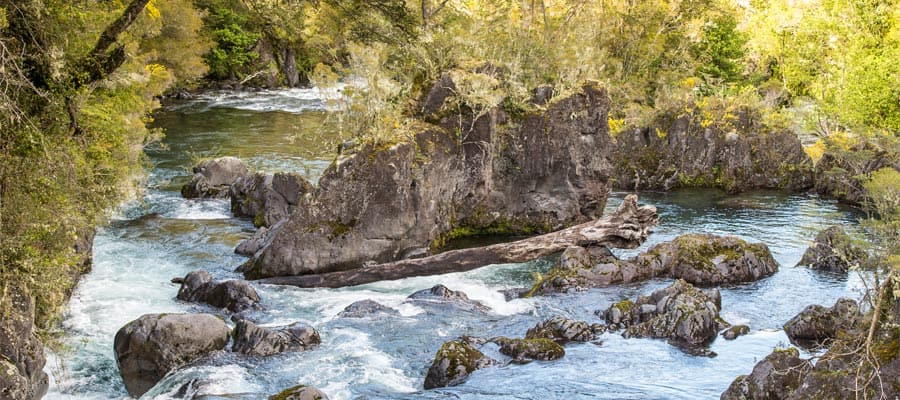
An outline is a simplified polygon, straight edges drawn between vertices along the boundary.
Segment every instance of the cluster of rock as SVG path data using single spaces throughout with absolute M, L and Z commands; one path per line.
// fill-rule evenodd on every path
M 721 298 L 717 288 L 705 291 L 696 288 L 686 281 L 679 279 L 668 287 L 655 291 L 651 295 L 638 297 L 635 301 L 625 300 L 610 306 L 603 314 L 610 330 L 624 329 L 624 337 L 666 338 L 675 343 L 690 346 L 703 346 L 712 342 L 720 331 L 731 326 L 719 316 L 721 305 Z
M 752 282 L 774 274 L 778 269 L 778 265 L 765 243 L 749 243 L 734 236 L 718 236 L 707 234 L 685 234 L 671 241 L 658 244 L 641 254 L 629 260 L 619 260 L 605 248 L 570 247 L 563 252 L 557 264 L 531 289 L 530 294 L 546 294 L 641 281 L 657 277 L 665 277 L 684 280 L 695 285 L 708 286 L 730 283 Z
M 604 328 L 598 325 L 592 326 L 583 321 L 572 320 L 560 316 L 556 316 L 540 323 L 528 330 L 524 338 L 516 338 L 498 337 L 487 340 L 466 337 L 444 343 L 437 353 L 425 377 L 424 389 L 430 389 L 458 385 L 465 381 L 474 371 L 501 363 L 485 355 L 476 346 L 490 342 L 499 346 L 499 352 L 509 357 L 511 363 L 527 363 L 535 360 L 544 361 L 558 360 L 565 355 L 564 344 L 571 342 L 586 342 L 594 339 L 596 334 L 602 333 Z

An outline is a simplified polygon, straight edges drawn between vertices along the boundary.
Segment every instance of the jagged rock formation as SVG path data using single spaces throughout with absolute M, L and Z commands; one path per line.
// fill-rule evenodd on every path
M 462 340 L 455 340 L 444 343 L 437 353 L 425 379 L 424 388 L 429 389 L 458 385 L 465 381 L 473 371 L 495 364 L 496 362 L 468 343 Z
M 42 344 L 36 333 L 34 324 L 35 310 L 32 300 L 14 287 L 9 291 L 8 298 L 10 307 L 5 310 L 0 321 L 0 399 L 23 400 L 40 399 L 48 391 L 48 375 L 42 370 L 46 362 Z
M 228 341 L 230 330 L 221 318 L 208 314 L 147 314 L 127 324 L 118 331 L 114 340 L 114 346 L 117 364 L 128 393 L 138 398 L 150 389 L 168 373 L 214 351 L 224 349 Z
M 253 218 L 254 224 L 258 227 L 270 227 L 289 216 L 298 205 L 306 194 L 312 190 L 310 183 L 300 175 L 293 173 L 256 173 L 251 175 L 240 177 L 230 186 L 229 192 L 232 213 L 236 216 Z
M 852 239 L 844 231 L 841 227 L 834 225 L 818 233 L 812 246 L 807 249 L 797 266 L 807 266 L 813 269 L 835 272 L 847 272 L 851 267 L 859 265 L 868 257 L 867 253 L 852 243 Z
M 183 197 L 188 198 L 228 198 L 230 186 L 240 178 L 249 175 L 249 171 L 242 161 L 234 157 L 222 157 L 214 159 L 201 161 L 198 165 L 193 168 L 194 174 L 189 182 L 182 187 L 181 192 Z
M 786 323 L 784 329 L 792 343 L 802 347 L 814 347 L 826 340 L 835 338 L 840 332 L 855 330 L 860 323 L 862 316 L 856 301 L 846 298 L 841 298 L 830 309 L 819 305 L 810 305 Z
M 695 285 L 706 286 L 754 281 L 774 274 L 779 266 L 764 243 L 749 243 L 733 236 L 718 236 L 706 234 L 685 234 L 669 242 L 661 243 L 629 260 L 619 260 L 605 249 L 570 247 L 563 252 L 558 263 L 532 288 L 530 294 L 545 294 L 640 281 L 656 277 L 669 277 L 684 280 Z
M 313 328 L 300 322 L 276 329 L 261 327 L 245 320 L 237 321 L 233 334 L 232 351 L 253 356 L 268 356 L 290 351 L 303 351 L 311 348 L 321 343 L 320 334 Z
M 192 302 L 202 302 L 218 308 L 224 308 L 233 312 L 239 312 L 258 307 L 260 300 L 258 293 L 248 282 L 239 280 L 215 281 L 207 271 L 199 270 L 190 273 L 184 277 L 176 299 Z
M 671 113 L 658 116 L 649 126 L 625 131 L 616 136 L 617 145 L 612 157 L 614 183 L 616 187 L 631 190 L 647 189 L 664 190 L 686 187 L 717 187 L 732 193 L 763 188 L 774 188 L 792 190 L 802 190 L 813 186 L 813 165 L 795 134 L 789 130 L 776 130 L 763 125 L 761 113 L 748 109 L 738 110 L 736 120 L 728 126 L 721 121 L 705 121 L 698 111 L 676 116 Z
M 272 239 L 254 256 L 245 272 L 251 278 L 313 274 L 355 269 L 369 262 L 383 263 L 426 252 L 459 232 L 486 231 L 508 233 L 532 233 L 547 232 L 597 217 L 605 205 L 609 167 L 604 153 L 610 146 L 607 122 L 609 98 L 605 90 L 588 84 L 578 94 L 549 103 L 546 111 L 529 113 L 514 120 L 498 107 L 480 115 L 441 113 L 441 106 L 434 106 L 436 125 L 424 127 L 409 141 L 397 143 L 363 143 L 345 152 L 322 176 L 308 203 L 296 209 L 284 224 L 272 229 Z M 442 105 L 446 99 L 436 95 L 433 103 Z
M 668 287 L 655 291 L 649 296 L 641 296 L 635 301 L 625 300 L 609 307 L 604 314 L 607 323 L 611 329 L 625 328 L 625 337 L 667 338 L 677 343 L 692 346 L 701 346 L 710 343 L 716 336 L 719 331 L 729 326 L 719 315 L 720 308 L 718 291 L 713 289 L 708 293 L 694 287 L 686 281 L 680 279 Z

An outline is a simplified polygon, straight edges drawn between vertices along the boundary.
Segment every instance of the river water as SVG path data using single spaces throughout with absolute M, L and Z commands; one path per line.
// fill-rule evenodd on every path
M 691 191 L 641 194 L 641 201 L 659 207 L 661 224 L 641 249 L 620 253 L 623 257 L 686 232 L 729 234 L 767 243 L 782 267 L 777 274 L 760 282 L 722 288 L 723 317 L 729 322 L 748 324 L 752 333 L 733 341 L 717 340 L 710 347 L 717 357 L 690 356 L 662 340 L 629 339 L 607 332 L 595 343 L 568 345 L 563 360 L 494 367 L 475 372 L 468 381 L 457 387 L 428 391 L 421 389 L 426 372 L 440 344 L 461 335 L 522 337 L 527 329 L 554 314 L 601 323 L 595 312 L 625 298 L 632 298 L 672 283 L 665 280 L 508 302 L 498 290 L 530 286 L 535 272 L 547 271 L 554 260 L 484 267 L 475 271 L 378 283 L 343 289 L 310 289 L 257 285 L 265 309 L 250 316 L 264 325 L 275 326 L 303 321 L 317 328 L 324 342 L 314 350 L 263 358 L 247 357 L 221 352 L 168 376 L 143 398 L 170 399 L 183 383 L 198 379 L 198 399 L 260 399 L 296 384 L 314 385 L 336 399 L 715 399 L 737 375 L 749 373 L 755 363 L 776 347 L 789 343 L 780 326 L 810 303 L 830 305 L 842 295 L 859 299 L 862 285 L 857 277 L 836 276 L 793 267 L 817 231 L 831 224 L 855 225 L 857 214 L 813 195 L 758 192 L 729 198 L 718 191 Z M 117 329 L 143 314 L 169 312 L 217 312 L 203 306 L 175 301 L 178 286 L 169 281 L 197 269 L 206 269 L 219 279 L 240 278 L 232 270 L 246 259 L 233 253 L 234 246 L 255 231 L 250 221 L 231 217 L 227 201 L 182 199 L 178 191 L 197 157 L 237 155 L 259 170 L 300 172 L 314 180 L 329 164 L 337 138 L 329 132 L 326 104 L 317 90 L 299 89 L 252 93 L 212 93 L 158 112 L 154 125 L 167 130 L 163 143 L 146 151 L 153 164 L 142 200 L 125 204 L 107 228 L 100 229 L 94 243 L 94 270 L 81 279 L 62 322 L 66 332 L 60 351 L 49 354 L 46 370 L 51 376 L 49 399 L 115 399 L 128 397 L 115 364 L 112 343 Z M 440 283 L 491 306 L 491 313 L 479 313 L 437 306 L 403 303 L 407 295 Z M 347 319 L 335 317 L 346 305 L 367 298 L 399 309 L 401 316 L 370 319 Z M 608 209 L 613 210 L 626 193 L 613 193 Z M 495 347 L 487 346 L 485 353 L 502 360 Z

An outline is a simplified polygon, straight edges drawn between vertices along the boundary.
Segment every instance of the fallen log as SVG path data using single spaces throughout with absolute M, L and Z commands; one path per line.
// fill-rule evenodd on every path
M 332 288 L 352 286 L 381 281 L 466 271 L 492 264 L 526 262 L 559 252 L 570 246 L 605 246 L 619 248 L 635 248 L 645 241 L 652 227 L 658 223 L 657 209 L 651 205 L 637 206 L 637 195 L 632 194 L 628 196 L 614 213 L 596 220 L 554 232 L 507 243 L 502 243 L 481 247 L 453 250 L 431 256 L 366 266 L 351 270 L 320 274 L 274 277 L 257 280 L 258 283 L 305 287 L 327 287 Z

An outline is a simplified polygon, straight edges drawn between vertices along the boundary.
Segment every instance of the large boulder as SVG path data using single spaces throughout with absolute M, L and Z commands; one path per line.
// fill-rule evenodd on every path
M 718 332 L 729 326 L 719 315 L 719 307 L 716 303 L 717 293 L 709 293 L 696 288 L 684 280 L 678 280 L 669 287 L 655 291 L 649 296 L 641 296 L 635 301 L 625 301 L 613 305 L 604 313 L 607 323 L 618 328 L 626 328 L 625 336 L 634 337 L 667 338 L 676 343 L 691 346 L 703 346 L 714 340 Z
M 818 233 L 812 246 L 807 249 L 797 266 L 807 266 L 813 269 L 835 272 L 847 272 L 852 266 L 857 266 L 867 258 L 867 254 L 864 250 L 853 244 L 851 237 L 839 226 L 834 225 Z
M 6 303 L 9 307 L 3 310 L 4 314 L 0 320 L 0 399 L 23 400 L 39 399 L 46 394 L 48 387 L 48 376 L 43 370 L 45 359 L 42 343 L 36 333 L 34 324 L 35 312 L 34 304 L 31 298 L 25 295 L 17 287 L 13 287 L 7 293 Z
M 533 360 L 546 361 L 558 360 L 565 355 L 565 350 L 560 344 L 552 340 L 544 338 L 539 338 L 523 339 L 517 338 L 513 339 L 502 337 L 490 340 L 500 346 L 499 351 L 503 354 L 513 358 L 513 362 L 520 363 L 528 362 Z
M 239 280 L 215 281 L 207 271 L 199 270 L 190 273 L 184 278 L 176 298 L 183 301 L 206 303 L 218 308 L 224 308 L 233 312 L 239 312 L 258 307 L 260 300 L 258 293 L 248 282 Z
M 810 370 L 811 362 L 799 358 L 799 351 L 795 348 L 775 350 L 756 365 L 750 375 L 742 375 L 735 379 L 729 387 L 721 396 L 721 400 L 773 400 L 788 399 L 800 385 L 804 374 Z
M 464 340 L 455 340 L 444 343 L 437 353 L 425 379 L 424 388 L 429 389 L 458 385 L 464 382 L 473 371 L 495 364 L 494 360 L 486 356 L 480 351 Z
M 622 131 L 616 137 L 617 145 L 612 158 L 615 186 L 629 190 L 653 189 L 664 190 L 686 187 L 715 187 L 733 193 L 762 188 L 802 190 L 814 185 L 813 161 L 805 154 L 801 142 L 790 129 L 775 129 L 765 125 L 761 111 L 746 108 L 738 109 L 733 121 L 710 121 L 698 107 L 689 106 L 686 113 L 682 108 L 662 114 L 645 127 Z
M 296 323 L 276 329 L 261 327 L 249 321 L 239 320 L 236 325 L 233 334 L 232 351 L 253 356 L 268 356 L 290 351 L 302 351 L 307 350 L 321 343 L 321 337 L 315 329 L 302 323 Z
M 194 174 L 189 182 L 182 187 L 181 192 L 183 197 L 188 198 L 228 198 L 230 186 L 235 183 L 238 179 L 249 175 L 249 171 L 246 166 L 240 159 L 233 157 L 223 157 L 219 158 L 202 161 L 192 169 Z
M 298 385 L 287 389 L 275 395 L 269 397 L 269 400 L 328 400 L 329 398 L 325 393 L 318 389 L 313 387 L 301 385 Z
M 593 328 L 583 321 L 569 319 L 561 316 L 556 316 L 541 322 L 534 327 L 528 330 L 525 336 L 526 339 L 539 339 L 537 338 L 549 339 L 561 344 L 574 341 L 577 342 L 587 342 L 594 338 Z
M 572 247 L 564 251 L 558 262 L 531 290 L 529 294 L 545 294 L 634 282 L 660 277 L 683 279 L 695 285 L 706 286 L 754 281 L 774 274 L 778 269 L 778 265 L 767 246 L 762 243 L 749 243 L 737 237 L 706 234 L 684 234 L 671 241 L 658 244 L 629 260 L 620 260 L 608 253 L 606 249 L 590 249 Z
M 147 314 L 125 325 L 115 334 L 114 345 L 116 360 L 127 391 L 133 396 L 138 397 L 148 391 L 169 372 L 194 361 L 214 351 L 224 349 L 228 341 L 230 330 L 222 319 L 210 314 Z
M 447 305 L 463 310 L 482 312 L 486 312 L 491 309 L 481 302 L 476 300 L 471 300 L 464 292 L 452 290 L 443 285 L 439 284 L 431 288 L 418 291 L 412 294 L 407 297 L 407 302 L 416 303 L 422 305 L 436 305 L 440 306 Z
M 256 174 L 240 177 L 230 187 L 231 210 L 236 216 L 253 218 L 254 224 L 259 227 L 271 227 L 283 219 L 287 218 L 300 203 L 304 196 L 312 190 L 310 183 L 297 173 L 257 173 Z
M 323 174 L 308 200 L 272 233 L 272 240 L 251 259 L 244 273 L 251 278 L 313 274 L 355 269 L 369 262 L 382 263 L 424 253 L 442 246 L 448 238 L 488 232 L 500 234 L 539 233 L 594 219 L 602 213 L 608 192 L 609 164 L 604 152 L 611 147 L 608 129 L 609 97 L 605 89 L 587 84 L 573 96 L 553 101 L 546 110 L 531 112 L 512 118 L 499 107 L 484 113 L 462 112 L 436 116 L 435 125 L 422 124 L 419 131 L 409 139 L 395 143 L 365 142 L 343 152 Z M 435 95 L 434 104 L 442 103 L 441 96 Z
M 815 346 L 826 340 L 835 338 L 839 332 L 852 330 L 857 328 L 862 318 L 857 302 L 851 299 L 841 298 L 830 309 L 819 305 L 810 305 L 786 323 L 784 329 L 792 343 L 805 347 Z

